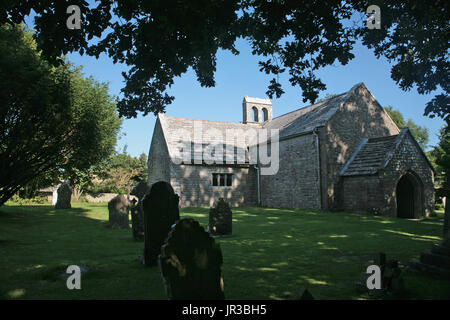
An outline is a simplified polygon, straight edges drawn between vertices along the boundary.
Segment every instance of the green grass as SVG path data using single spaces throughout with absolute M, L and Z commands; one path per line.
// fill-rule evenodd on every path
M 233 209 L 233 236 L 215 239 L 220 243 L 224 258 L 223 271 L 226 299 L 294 299 L 300 288 L 308 287 L 316 299 L 366 299 L 371 297 L 356 290 L 354 285 L 369 262 L 377 252 L 385 252 L 389 258 L 398 259 L 404 265 L 437 242 L 441 240 L 442 224 L 442 213 L 437 218 L 415 221 L 342 213 L 249 207 Z M 7 205 L 0 208 L 0 298 L 7 299 L 167 299 L 158 268 L 145 268 L 139 261 L 143 248 L 143 243 L 132 240 L 131 231 L 107 228 L 108 213 L 106 204 L 75 203 L 71 210 L 56 210 L 47 205 L 27 206 Z M 409 272 L 404 270 L 403 274 L 412 299 L 450 299 L 450 283 Z M 65 281 L 61 276 L 70 264 L 87 266 L 89 270 L 82 278 L 81 284 L 82 290 L 67 290 Z M 208 220 L 208 208 L 186 208 L 181 210 L 182 217 L 192 217 L 206 227 Z

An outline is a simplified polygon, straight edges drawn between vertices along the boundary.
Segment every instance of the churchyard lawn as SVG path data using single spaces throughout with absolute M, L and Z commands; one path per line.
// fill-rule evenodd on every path
M 392 297 L 367 294 L 356 290 L 355 282 L 359 280 L 370 261 L 378 252 L 385 252 L 388 259 L 397 259 L 401 262 L 406 287 L 409 291 L 409 299 L 450 299 L 450 282 L 415 274 L 403 268 L 409 261 L 441 240 L 442 226 L 442 212 L 437 217 L 415 221 L 344 213 L 247 207 L 233 209 L 233 236 L 215 239 L 220 243 L 224 259 L 222 268 L 226 299 L 295 299 L 300 289 L 306 287 L 316 299 L 388 299 Z M 21 206 L 10 203 L 0 208 L 0 299 L 167 299 L 158 267 L 144 267 L 139 260 L 142 255 L 144 243 L 134 241 L 130 230 L 107 228 L 108 213 L 107 204 L 73 203 L 72 209 L 56 210 L 50 205 Z M 86 271 L 81 278 L 81 290 L 67 290 L 64 273 L 69 265 L 80 265 Z M 207 228 L 209 208 L 182 208 L 180 217 L 192 217 Z

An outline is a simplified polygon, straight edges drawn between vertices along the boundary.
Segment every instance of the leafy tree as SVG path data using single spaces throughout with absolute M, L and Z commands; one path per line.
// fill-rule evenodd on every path
M 450 131 L 448 128 L 449 127 L 440 129 L 440 138 L 439 143 L 430 153 L 435 164 L 436 176 L 436 196 L 440 198 L 446 197 L 445 216 L 445 221 L 444 232 L 449 230 L 450 206 L 450 138 Z
M 71 74 L 72 118 L 72 126 L 76 128 L 77 138 L 74 143 L 78 146 L 67 158 L 65 163 L 62 167 L 63 171 L 62 178 L 70 180 L 75 188 L 76 193 L 81 194 L 83 188 L 89 181 L 89 176 L 101 169 L 101 163 L 113 154 L 121 124 L 116 109 L 116 104 L 108 92 L 108 84 L 95 81 L 92 77 L 84 78 L 81 72 L 81 68 L 75 68 Z
M 400 129 L 404 128 L 406 124 L 405 123 L 404 118 L 400 111 L 396 110 L 394 110 L 392 106 L 386 106 L 388 107 L 384 107 L 384 109 L 389 115 L 394 122 L 398 127 Z
M 384 108 L 385 110 L 400 129 L 405 128 L 403 127 L 408 127 L 412 134 L 415 138 L 423 150 L 426 150 L 429 140 L 428 128 L 420 126 L 416 124 L 410 119 L 405 122 L 404 118 L 400 111 L 396 110 L 391 106 L 389 106 Z
M 91 79 L 83 79 L 79 69 L 75 69 L 65 62 L 54 68 L 42 58 L 30 33 L 21 26 L 5 24 L 0 26 L 0 184 L 0 206 L 20 189 L 40 185 L 47 179 L 51 180 L 61 176 L 70 178 L 75 182 L 80 171 L 86 170 L 113 152 L 117 133 L 120 127 L 120 120 L 111 97 L 107 93 L 106 85 L 97 83 Z
M 325 85 L 316 75 L 317 70 L 338 61 L 344 65 L 354 58 L 352 51 L 357 39 L 373 50 L 377 57 L 385 56 L 393 65 L 391 76 L 403 90 L 408 90 L 415 86 L 420 94 L 430 93 L 440 88 L 444 91 L 429 102 L 425 110 L 426 115 L 442 117 L 449 122 L 448 74 L 449 70 L 448 47 L 449 30 L 448 26 L 449 2 L 442 0 L 427 1 L 417 0 L 390 1 L 370 0 L 347 1 L 335 0 L 324 1 L 298 0 L 192 0 L 188 1 L 160 0 L 145 1 L 103 0 L 90 4 L 82 0 L 33 2 L 21 0 L 3 2 L 0 6 L 0 21 L 22 22 L 32 8 L 36 13 L 35 22 L 39 47 L 50 60 L 55 61 L 63 54 L 75 51 L 97 57 L 104 52 L 116 62 L 126 63 L 132 68 L 124 74 L 125 86 L 122 90 L 123 98 L 117 103 L 120 116 L 136 117 L 138 112 L 147 113 L 164 111 L 165 106 L 171 103 L 175 97 L 168 95 L 166 91 L 173 83 L 174 78 L 183 74 L 190 68 L 194 70 L 201 85 L 207 87 L 215 86 L 216 54 L 219 49 L 228 50 L 235 54 L 239 54 L 234 45 L 236 39 L 243 38 L 251 44 L 253 54 L 261 56 L 263 61 L 258 62 L 262 71 L 273 76 L 267 91 L 268 97 L 281 96 L 284 92 L 278 80 L 281 74 L 288 73 L 290 83 L 302 89 L 303 101 L 316 101 L 319 91 L 327 89 Z M 70 31 L 66 26 L 68 4 L 80 6 L 82 14 L 82 29 Z M 370 29 L 366 27 L 367 9 L 369 5 L 379 5 L 382 14 L 381 29 Z
M 119 193 L 126 193 L 138 182 L 143 181 L 147 181 L 148 175 L 147 156 L 143 153 L 138 157 L 134 157 L 128 154 L 124 151 L 113 156 L 106 162 L 102 173 L 91 176 L 91 183 L 87 186 L 87 191 L 94 193 L 104 192 Z

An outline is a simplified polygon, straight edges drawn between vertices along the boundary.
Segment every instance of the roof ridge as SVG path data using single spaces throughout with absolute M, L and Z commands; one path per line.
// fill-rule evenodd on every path
M 273 118 L 270 120 L 272 121 L 274 120 L 290 114 L 313 106 L 318 107 L 320 103 L 322 106 L 324 103 L 348 93 L 349 91 L 342 93 L 329 98 L 324 99 L 315 103 L 311 105 L 305 106 L 294 110 L 281 115 Z
M 393 140 L 395 140 L 399 134 L 394 134 L 396 135 L 385 136 L 381 137 L 369 138 L 369 143 L 374 142 L 384 141 L 392 139 Z
M 238 125 L 245 125 L 249 124 L 256 125 L 262 125 L 262 123 L 258 123 L 250 122 L 246 123 L 238 122 L 220 121 L 216 120 L 205 120 L 201 119 L 183 118 L 170 116 L 164 115 L 165 118 L 168 118 L 180 120 L 188 120 L 204 122 L 211 122 L 227 124 Z

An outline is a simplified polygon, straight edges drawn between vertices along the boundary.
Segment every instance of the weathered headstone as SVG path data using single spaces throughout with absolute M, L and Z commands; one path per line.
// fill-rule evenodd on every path
M 64 182 L 58 187 L 57 192 L 57 200 L 55 206 L 56 209 L 70 209 L 71 207 L 71 201 L 72 189 L 68 182 Z
M 446 205 L 444 215 L 443 235 L 444 242 L 449 241 L 450 241 L 450 203 L 447 208 L 447 203 Z
M 179 214 L 179 206 L 178 208 L 179 199 L 178 195 L 174 193 L 173 189 L 169 183 L 162 181 L 154 183 L 151 187 L 150 192 L 146 194 L 142 202 L 144 213 L 144 235 L 145 239 L 144 250 L 144 264 L 148 266 L 156 265 L 158 256 L 161 250 L 161 246 L 167 237 L 171 227 L 176 221 L 180 219 Z
M 143 199 L 150 189 L 150 188 L 146 182 L 140 182 L 132 189 L 131 194 L 137 196 L 139 202 L 132 201 L 131 212 L 132 229 L 133 239 L 140 241 L 144 240 L 144 212 L 142 202 L 143 204 Z
M 380 268 L 381 274 L 381 289 L 374 289 L 370 290 L 367 286 L 367 281 L 370 275 L 365 272 L 361 273 L 361 281 L 356 283 L 358 291 L 367 291 L 376 294 L 387 294 L 392 295 L 398 297 L 404 297 L 407 292 L 404 287 L 404 283 L 398 261 L 393 259 L 387 260 L 385 253 L 379 253 L 374 259 L 372 264 L 376 265 Z
M 301 289 L 298 296 L 298 300 L 314 300 L 314 298 L 311 293 L 310 293 L 308 289 L 304 288 L 302 289 Z
M 209 217 L 209 230 L 210 234 L 214 236 L 219 235 L 232 235 L 232 212 L 229 205 L 223 198 L 219 198 L 219 200 L 214 206 L 210 208 Z
M 225 297 L 223 280 L 221 271 L 221 267 L 223 260 L 220 245 L 216 244 L 214 238 L 200 226 L 198 222 L 193 219 L 182 219 L 173 226 L 166 241 L 161 249 L 161 254 L 159 257 L 159 266 L 169 300 L 223 300 Z
M 411 270 L 430 275 L 434 276 L 437 278 L 450 280 L 450 237 L 449 228 L 450 210 L 446 208 L 446 212 L 444 217 L 443 236 L 443 242 L 433 245 L 431 249 L 426 251 L 421 254 L 419 259 L 415 259 L 410 262 L 409 266 Z
M 118 195 L 112 199 L 108 202 L 109 220 L 109 226 L 113 228 L 129 228 L 129 217 L 128 213 L 129 209 L 129 203 L 124 195 Z

